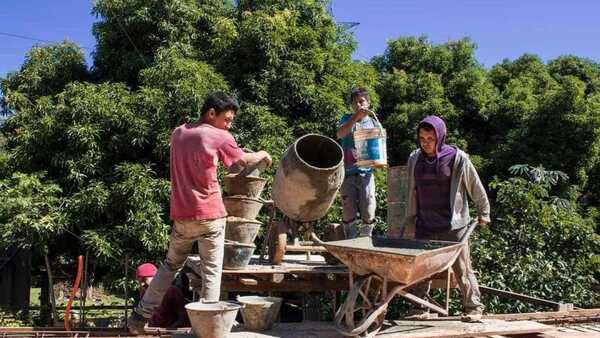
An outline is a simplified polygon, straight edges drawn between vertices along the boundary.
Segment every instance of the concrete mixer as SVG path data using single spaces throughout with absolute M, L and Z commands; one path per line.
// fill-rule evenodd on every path
M 326 215 L 334 200 L 344 178 L 343 153 L 341 146 L 331 138 L 315 134 L 307 134 L 296 140 L 285 152 L 279 164 L 274 180 L 272 190 L 272 197 L 275 207 L 285 215 L 284 220 L 272 225 L 268 235 L 269 257 L 273 264 L 280 264 L 286 252 L 287 234 L 290 227 L 299 228 Z

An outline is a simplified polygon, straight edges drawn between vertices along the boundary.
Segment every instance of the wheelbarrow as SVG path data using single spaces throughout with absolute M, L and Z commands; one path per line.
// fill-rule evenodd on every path
M 349 291 L 345 301 L 336 313 L 334 320 L 336 330 L 344 336 L 374 337 L 382 327 L 389 302 L 397 295 L 419 304 L 443 315 L 448 315 L 447 310 L 429 300 L 423 299 L 412 294 L 406 290 L 415 285 L 451 268 L 461 252 L 468 244 L 468 239 L 478 223 L 473 220 L 459 242 L 398 239 L 382 237 L 362 237 L 353 239 L 320 243 L 334 256 L 344 263 L 349 268 Z

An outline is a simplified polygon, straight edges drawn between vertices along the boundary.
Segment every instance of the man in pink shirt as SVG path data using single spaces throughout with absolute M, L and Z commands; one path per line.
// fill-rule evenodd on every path
M 235 115 L 239 109 L 239 104 L 235 98 L 223 92 L 215 92 L 207 98 L 201 110 L 201 122 L 184 124 L 174 130 L 171 137 L 170 168 L 171 182 L 170 217 L 174 221 L 167 256 L 144 295 L 128 320 L 129 331 L 134 334 L 142 333 L 145 324 L 159 305 L 165 293 L 171 284 L 177 271 L 182 267 L 192 247 L 193 243 L 197 241 L 202 265 L 203 281 L 200 297 L 206 302 L 215 302 L 219 300 L 224 245 L 224 230 L 226 213 L 217 176 L 217 166 L 220 161 L 227 169 L 236 163 L 242 167 L 254 165 L 263 160 L 270 166 L 272 160 L 267 152 L 246 153 L 239 148 L 231 134 L 227 130 L 231 128 Z

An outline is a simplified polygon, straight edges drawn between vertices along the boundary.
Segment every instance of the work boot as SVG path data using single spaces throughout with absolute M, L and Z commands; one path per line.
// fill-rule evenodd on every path
M 483 313 L 483 309 L 479 307 L 465 311 L 467 312 L 461 317 L 462 321 L 467 322 L 480 322 L 482 318 Z
M 364 223 L 361 223 L 358 225 L 360 228 L 358 236 L 359 237 L 370 237 L 372 236 L 372 232 L 375 224 L 373 223 L 368 224 Z
M 127 327 L 130 334 L 137 335 L 143 334 L 145 333 L 144 329 L 148 319 L 139 314 L 134 310 L 127 320 Z

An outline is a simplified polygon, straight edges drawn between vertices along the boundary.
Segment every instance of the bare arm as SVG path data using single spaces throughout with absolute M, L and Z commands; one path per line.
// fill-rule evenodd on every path
M 353 114 L 348 121 L 345 122 L 338 130 L 336 134 L 337 138 L 340 139 L 351 133 L 354 124 L 369 114 L 369 110 L 362 109 L 357 113 Z
M 270 155 L 265 151 L 257 151 L 259 152 L 248 153 L 244 153 L 240 159 L 236 163 L 241 166 L 244 167 L 256 165 L 258 163 L 264 159 L 267 164 L 267 166 L 270 166 L 272 162 L 272 159 Z

